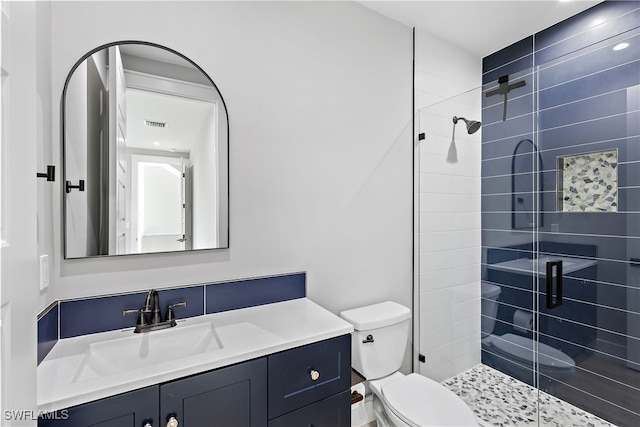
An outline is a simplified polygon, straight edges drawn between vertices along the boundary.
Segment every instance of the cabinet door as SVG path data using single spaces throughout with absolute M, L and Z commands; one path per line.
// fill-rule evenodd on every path
M 271 419 L 349 389 L 351 384 L 351 335 L 344 335 L 338 337 L 296 348 L 269 356 L 269 418 Z
M 181 427 L 265 427 L 267 423 L 267 361 L 263 358 L 187 378 L 162 385 L 160 389 L 161 425 L 167 422 L 171 417 L 175 417 Z
M 348 390 L 323 400 L 284 415 L 269 421 L 269 427 L 313 426 L 314 427 L 351 427 L 351 404 L 350 391 Z
M 153 426 L 159 425 L 158 421 L 159 411 L 158 398 L 159 386 L 153 386 L 146 388 L 103 399 L 45 415 L 38 421 L 38 427 L 143 427 L 147 422 Z

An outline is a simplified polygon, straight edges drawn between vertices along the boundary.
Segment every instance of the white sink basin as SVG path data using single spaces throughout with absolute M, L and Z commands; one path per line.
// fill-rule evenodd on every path
M 38 412 L 47 413 L 134 390 L 221 368 L 353 332 L 352 325 L 306 298 L 180 319 L 176 327 L 134 335 L 131 328 L 61 339 L 39 365 L 37 394 Z
M 89 345 L 72 382 L 79 382 L 133 370 L 219 350 L 223 348 L 223 344 L 213 324 L 208 322 L 191 325 L 183 325 L 179 324 L 173 328 L 136 334 L 131 333 L 124 337 L 101 342 L 97 342 Z
M 566 274 L 586 268 L 596 264 L 594 260 L 563 257 L 542 256 L 536 259 L 528 258 L 520 258 L 499 263 L 493 264 L 489 264 L 487 267 L 491 269 L 515 272 L 523 274 L 537 272 L 540 274 L 545 274 L 546 270 L 546 263 L 550 261 L 562 261 L 563 269 L 563 274 Z
M 539 269 L 546 269 L 546 263 L 550 261 L 562 261 L 564 267 L 566 267 L 574 264 L 574 262 L 562 257 L 555 257 L 543 256 L 545 257 L 540 257 L 536 259 L 522 258 L 516 261 L 520 261 L 529 268 L 536 265 L 536 261 L 538 263 Z

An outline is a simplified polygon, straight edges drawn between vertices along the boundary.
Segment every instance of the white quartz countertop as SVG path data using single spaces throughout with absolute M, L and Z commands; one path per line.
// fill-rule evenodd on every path
M 133 328 L 88 335 L 60 340 L 37 368 L 38 396 L 38 410 L 44 412 L 59 410 L 125 392 L 222 367 L 304 345 L 350 333 L 354 330 L 352 325 L 306 298 L 223 312 L 181 320 L 172 328 L 138 334 L 133 334 Z
M 567 274 L 587 268 L 597 264 L 595 260 L 566 257 L 550 256 L 545 256 L 538 258 L 521 258 L 494 264 L 488 264 L 486 268 L 522 274 L 531 274 L 537 270 L 540 274 L 546 274 L 546 262 L 551 261 L 562 261 L 563 265 L 563 274 Z M 553 274 L 555 275 L 555 269 Z

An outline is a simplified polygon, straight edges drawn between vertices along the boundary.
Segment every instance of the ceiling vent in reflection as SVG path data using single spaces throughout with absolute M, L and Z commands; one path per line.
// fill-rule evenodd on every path
M 168 125 L 168 123 L 149 120 L 144 120 L 145 127 L 146 126 L 158 128 L 166 128 Z

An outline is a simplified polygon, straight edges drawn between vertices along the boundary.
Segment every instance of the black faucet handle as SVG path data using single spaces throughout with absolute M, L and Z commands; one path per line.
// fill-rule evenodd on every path
M 138 314 L 138 316 L 136 324 L 136 330 L 139 330 L 139 328 L 147 325 L 147 320 L 145 314 L 145 310 L 143 309 L 126 309 L 128 310 L 123 310 L 123 315 L 136 314 Z
M 169 305 L 168 304 L 165 320 L 166 322 L 170 322 L 175 321 L 174 307 L 175 308 L 182 307 L 186 307 L 188 303 L 184 302 L 181 302 Z

